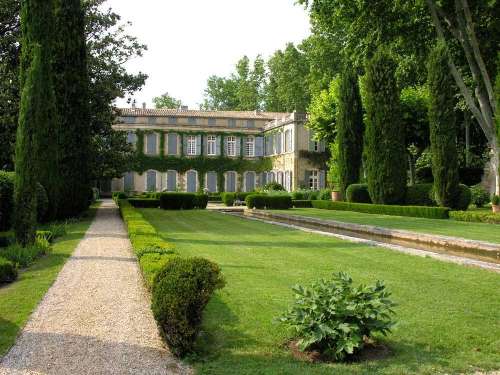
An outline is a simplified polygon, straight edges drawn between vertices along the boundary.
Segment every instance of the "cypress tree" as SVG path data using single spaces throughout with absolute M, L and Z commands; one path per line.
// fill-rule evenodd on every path
M 29 74 L 33 74 L 34 50 L 39 48 L 39 74 L 44 77 L 37 84 L 43 85 L 36 97 L 31 100 L 33 108 L 26 109 L 35 113 L 26 121 L 35 121 L 32 126 L 34 147 L 25 151 L 31 153 L 36 174 L 36 179 L 46 190 L 49 201 L 49 206 L 46 219 L 53 219 L 57 210 L 58 194 L 58 189 L 61 183 L 58 177 L 58 145 L 56 127 L 58 122 L 55 107 L 55 101 L 53 84 L 52 55 L 53 51 L 54 9 L 52 0 L 22 0 L 21 21 L 22 41 L 20 81 L 23 92 L 24 91 Z
M 346 67 L 340 81 L 337 125 L 338 155 L 338 171 L 340 183 L 340 190 L 345 198 L 346 188 L 351 184 L 359 182 L 359 176 L 362 160 L 363 138 L 363 118 L 361 98 L 359 90 L 358 77 L 355 70 L 351 67 Z
M 59 200 L 57 217 L 61 219 L 77 215 L 87 208 L 90 188 L 90 174 L 89 165 L 91 134 L 89 111 L 89 83 L 87 67 L 87 58 L 85 34 L 84 13 L 80 0 L 55 0 L 55 8 L 56 38 L 54 55 L 55 90 L 58 116 L 58 120 L 59 177 L 61 184 L 59 191 Z
M 397 63 L 384 47 L 380 47 L 372 58 L 367 62 L 366 67 L 365 87 L 366 91 L 366 110 L 367 120 L 365 132 L 365 151 L 367 179 L 369 192 L 373 203 L 380 204 L 397 204 L 404 201 L 406 189 L 406 169 L 405 130 L 402 124 L 400 110 L 400 95 L 395 76 Z
M 455 96 L 455 87 L 454 80 L 448 67 L 448 53 L 444 42 L 440 41 L 430 53 L 428 63 L 428 81 L 430 97 L 429 108 L 430 135 L 432 159 L 432 170 L 434 178 L 434 192 L 437 203 L 441 206 L 456 208 L 460 194 L 459 185 L 459 180 L 457 150 L 456 144 L 457 138 L 456 122 L 454 108 L 456 103 Z

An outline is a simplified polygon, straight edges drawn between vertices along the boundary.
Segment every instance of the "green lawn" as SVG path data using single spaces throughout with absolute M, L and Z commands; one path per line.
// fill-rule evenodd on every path
M 191 361 L 200 374 L 402 374 L 427 374 L 468 372 L 478 368 L 488 370 L 500 367 L 500 275 L 490 272 L 437 261 L 429 258 L 415 257 L 383 249 L 343 241 L 332 238 L 207 211 L 165 211 L 158 209 L 141 209 L 142 214 L 158 229 L 160 234 L 174 243 L 179 253 L 190 256 L 203 256 L 220 263 L 228 285 L 210 302 L 205 313 L 203 334 L 197 344 L 201 354 Z M 293 359 L 284 345 L 291 334 L 272 320 L 286 310 L 294 298 L 290 289 L 296 282 L 305 284 L 338 271 L 348 271 L 357 282 L 371 283 L 378 279 L 385 281 L 397 304 L 397 326 L 389 337 L 383 340 L 394 354 L 385 360 L 353 364 L 307 364 Z
M 476 223 L 464 222 L 452 220 L 431 219 L 407 217 L 361 213 L 349 211 L 342 211 L 308 208 L 298 208 L 286 210 L 273 210 L 273 212 L 317 218 L 341 221 L 350 223 L 372 225 L 381 227 L 406 230 L 425 233 L 461 237 L 468 239 L 479 240 L 500 243 L 500 225 L 496 224 Z
M 48 255 L 37 260 L 35 263 L 25 270 L 20 272 L 18 280 L 13 283 L 0 288 L 0 357 L 5 354 L 14 343 L 18 333 L 22 328 L 42 298 L 53 283 L 59 272 L 66 261 L 70 256 L 85 233 L 89 226 L 94 216 L 96 209 L 92 207 L 81 221 L 67 225 L 68 226 L 66 235 L 56 240 L 53 246 L 53 251 Z

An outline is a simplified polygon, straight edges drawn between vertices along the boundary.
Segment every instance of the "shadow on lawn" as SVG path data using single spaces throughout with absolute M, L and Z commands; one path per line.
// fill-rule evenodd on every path
M 17 325 L 7 320 L 0 317 L 0 361 L 2 356 L 14 342 L 20 327 Z

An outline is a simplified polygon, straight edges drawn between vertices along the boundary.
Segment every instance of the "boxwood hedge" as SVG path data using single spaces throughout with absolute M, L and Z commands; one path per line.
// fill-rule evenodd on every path
M 292 201 L 291 196 L 287 195 L 276 195 L 254 194 L 250 194 L 246 197 L 245 202 L 248 208 L 255 208 L 260 209 L 264 208 L 271 209 L 288 209 L 292 207 Z

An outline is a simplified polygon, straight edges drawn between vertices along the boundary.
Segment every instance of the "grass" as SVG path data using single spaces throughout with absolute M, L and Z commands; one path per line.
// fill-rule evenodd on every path
M 324 219 L 334 220 L 351 223 L 371 225 L 388 228 L 406 230 L 417 232 L 458 237 L 475 240 L 489 241 L 495 243 L 500 243 L 500 228 L 497 224 L 475 223 L 450 220 L 418 218 L 385 215 L 358 213 L 359 212 L 329 210 L 309 208 L 296 208 L 287 210 L 274 210 L 273 212 Z
M 18 334 L 47 291 L 53 283 L 62 267 L 72 253 L 90 225 L 96 210 L 95 205 L 83 219 L 77 222 L 68 224 L 66 235 L 56 240 L 51 253 L 37 260 L 29 267 L 19 273 L 18 280 L 13 283 L 0 287 L 0 357 L 5 354 L 14 343 Z
M 178 253 L 188 256 L 202 256 L 217 262 L 221 267 L 228 285 L 211 300 L 204 315 L 203 334 L 197 343 L 199 355 L 191 360 L 198 374 L 415 374 L 428 374 L 470 372 L 475 369 L 498 369 L 500 361 L 500 303 L 499 274 L 403 254 L 384 249 L 341 241 L 336 239 L 207 211 L 165 211 L 157 209 L 141 209 L 143 214 L 157 229 L 160 234 L 175 245 Z M 398 324 L 391 335 L 382 340 L 392 350 L 392 356 L 384 360 L 350 364 L 309 364 L 293 359 L 285 346 L 291 334 L 284 327 L 272 320 L 287 309 L 293 300 L 291 286 L 297 283 L 305 284 L 338 271 L 346 271 L 352 275 L 356 283 L 373 283 L 376 279 L 384 280 L 398 305 L 396 309 Z

